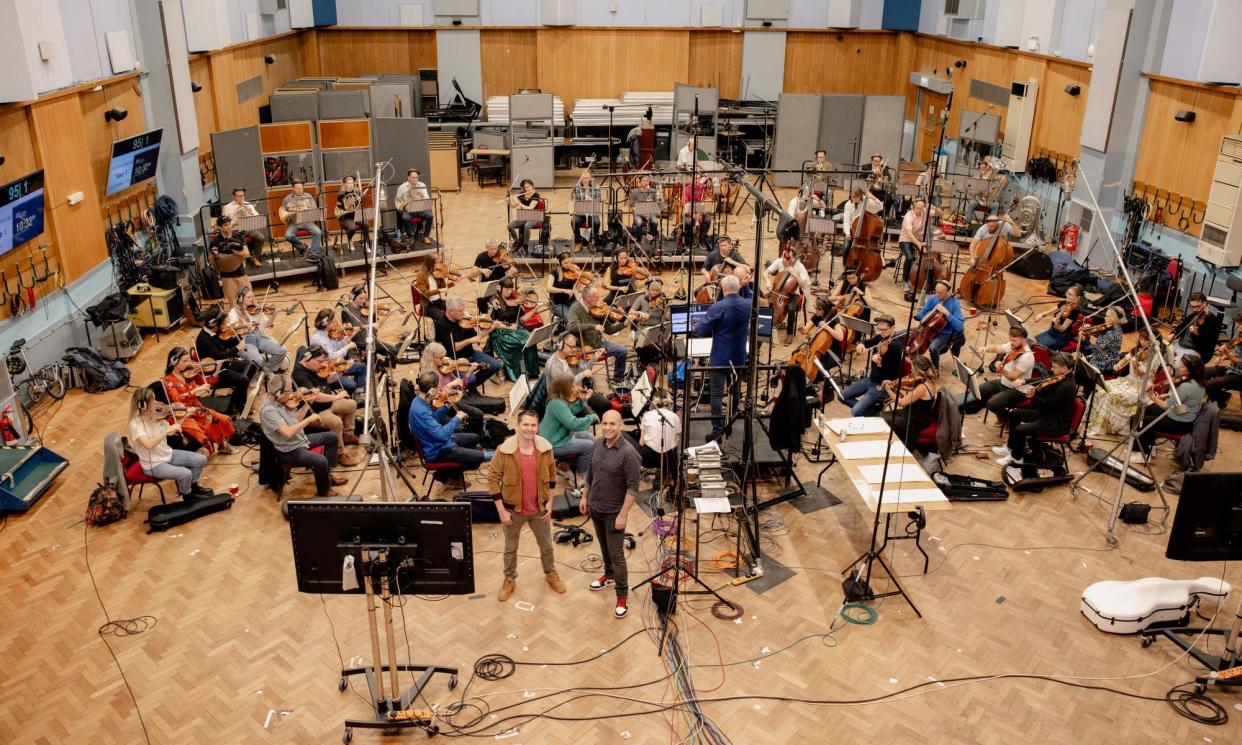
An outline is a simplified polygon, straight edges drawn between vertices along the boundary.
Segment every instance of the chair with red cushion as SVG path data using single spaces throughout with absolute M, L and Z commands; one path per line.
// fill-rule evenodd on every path
M 1060 451 L 1063 461 L 1067 461 L 1067 452 L 1066 448 L 1073 434 L 1079 427 L 1086 408 L 1085 404 L 1081 398 L 1075 397 L 1074 402 L 1074 409 L 1069 430 L 1065 433 L 1057 436 L 1041 437 L 1037 436 L 1032 439 L 1036 442 L 1056 445 Z
M 464 487 L 466 480 L 466 471 L 477 470 L 477 466 L 469 466 L 462 463 L 451 461 L 430 461 L 426 459 L 421 444 L 411 432 L 410 439 L 413 444 L 413 449 L 425 471 L 423 484 L 427 484 L 429 476 L 432 482 L 428 486 L 426 494 L 422 496 L 422 501 L 428 501 L 436 480 L 442 483 L 459 482 Z
M 132 503 L 133 499 L 134 486 L 138 487 L 138 494 L 137 501 L 141 500 L 144 487 L 149 484 L 154 485 L 159 492 L 162 504 L 166 504 L 166 498 L 162 488 L 161 480 L 146 474 L 137 455 L 133 452 L 127 449 L 122 453 L 122 465 L 128 490 L 128 498 Z

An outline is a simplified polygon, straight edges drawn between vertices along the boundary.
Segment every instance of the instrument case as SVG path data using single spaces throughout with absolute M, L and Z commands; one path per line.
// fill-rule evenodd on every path
M 941 471 L 931 475 L 932 479 L 946 496 L 952 501 L 1002 501 L 1007 500 L 1009 493 L 1004 483 L 949 473 Z
M 1229 584 L 1217 578 L 1203 577 L 1196 580 L 1173 580 L 1155 577 L 1130 581 L 1100 581 L 1089 586 L 1082 594 L 1080 609 L 1083 615 L 1101 631 L 1117 634 L 1134 634 L 1156 625 L 1182 625 L 1188 622 L 1190 610 L 1198 605 L 1203 595 L 1218 599 L 1225 597 L 1231 589 Z
M 1002 471 L 1002 478 L 1005 484 L 1015 492 L 1025 492 L 1029 491 L 1040 492 L 1045 488 L 1069 482 L 1075 477 L 1067 471 L 1064 465 L 1053 464 L 1047 465 L 1023 464 L 1006 466 Z
M 223 493 L 199 499 L 152 506 L 148 513 L 148 533 L 161 532 L 203 516 L 228 509 L 232 506 L 234 499 L 229 493 Z
M 1097 470 L 1117 477 L 1121 472 L 1123 464 L 1119 459 L 1108 455 L 1108 450 L 1098 447 L 1089 447 L 1085 454 L 1089 465 L 1095 465 L 1107 457 L 1107 461 L 1099 465 Z M 1155 490 L 1155 482 L 1146 474 L 1137 470 L 1132 465 L 1128 468 L 1126 481 L 1130 485 L 1143 492 L 1149 492 Z
M 455 502 L 469 503 L 471 510 L 471 517 L 472 523 L 499 523 L 500 520 L 493 495 L 487 491 L 464 491 L 457 494 L 454 498 Z

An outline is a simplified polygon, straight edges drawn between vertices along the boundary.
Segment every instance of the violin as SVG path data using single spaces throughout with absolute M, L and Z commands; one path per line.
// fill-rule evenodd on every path
M 448 375 L 454 372 L 463 373 L 468 373 L 472 370 L 473 364 L 470 360 L 463 358 L 453 359 L 447 358 L 436 367 L 441 375 Z
M 335 341 L 341 341 L 351 336 L 355 328 L 350 324 L 346 323 L 340 325 L 340 327 L 334 331 L 329 331 L 329 337 Z
M 507 270 L 513 268 L 515 264 L 513 257 L 509 253 L 507 246 L 500 246 L 497 251 L 493 259 L 496 264 L 502 266 Z
M 255 315 L 262 313 L 273 317 L 277 312 L 277 308 L 274 306 L 266 304 L 255 304 L 253 303 L 246 306 L 245 307 L 246 312 L 251 315 Z
M 1189 333 L 1196 335 L 1199 333 L 1200 326 L 1207 320 L 1208 311 L 1208 307 L 1205 305 L 1196 315 L 1189 327 Z
M 212 358 L 204 358 L 197 361 L 196 364 L 199 374 L 205 376 L 215 373 L 219 366 L 219 362 Z
M 1166 377 L 1152 384 L 1147 390 L 1154 395 L 1164 396 L 1169 393 L 1171 387 L 1175 387 L 1186 381 L 1189 378 L 1185 376 L 1177 376 L 1170 382 L 1170 378 Z
M 891 379 L 883 381 L 881 385 L 892 397 L 899 398 L 905 392 L 912 389 L 924 380 L 922 376 L 915 374 L 911 374 L 898 379 Z
M 591 308 L 590 313 L 594 318 L 610 321 L 621 321 L 626 319 L 626 313 L 618 309 L 598 302 L 594 307 Z
M 1108 330 L 1112 326 L 1107 323 L 1102 323 L 1089 326 L 1083 325 L 1085 326 L 1080 327 L 1079 334 L 1081 338 L 1090 338 L 1090 337 Z
M 577 348 L 566 358 L 566 362 L 571 366 L 576 366 L 581 363 L 585 358 L 594 358 L 599 350 L 584 345 Z
M 375 313 L 377 317 L 383 317 L 388 315 L 391 313 L 391 309 L 387 306 L 379 303 L 375 308 Z M 363 315 L 369 315 L 371 307 L 370 303 L 363 305 L 360 310 Z
M 344 358 L 333 360 L 326 364 L 317 371 L 317 376 L 326 380 L 332 375 L 345 372 L 353 364 Z
M 1068 372 L 1063 374 L 1050 376 L 1036 383 L 1030 385 L 1026 387 L 1025 394 L 1027 398 L 1031 398 L 1037 393 L 1054 385 L 1069 377 L 1072 373 Z
M 226 323 L 221 326 L 218 336 L 221 340 L 227 340 L 236 337 L 244 336 L 255 328 L 255 324 L 234 324 Z
M 464 391 L 460 389 L 453 389 L 443 388 L 433 390 L 430 398 L 430 402 L 433 408 L 439 409 L 447 405 L 456 408 L 456 404 L 461 401 L 464 396 Z
M 288 409 L 295 409 L 305 404 L 313 403 L 315 396 L 319 393 L 318 389 L 299 388 L 285 394 L 281 401 Z
M 564 279 L 571 280 L 577 283 L 593 283 L 598 278 L 596 274 L 585 270 L 570 261 L 570 267 L 562 270 L 562 275 Z
M 1231 357 L 1231 353 L 1242 345 L 1242 334 L 1234 337 L 1231 341 L 1223 343 L 1218 346 L 1209 366 L 1218 363 L 1224 366 L 1232 365 L 1233 361 Z
M 566 401 L 571 404 L 576 403 L 581 400 L 588 399 L 592 392 L 586 390 L 580 383 L 571 390 L 567 397 Z
M 179 418 L 187 415 L 193 412 L 191 408 L 179 403 L 166 404 L 159 402 L 154 402 L 151 410 L 154 415 L 161 418 L 172 416 Z
M 450 287 L 456 282 L 460 281 L 463 277 L 463 270 L 455 265 L 445 262 L 441 259 L 437 259 L 433 265 L 432 274 L 437 280 L 441 280 L 445 283 L 446 287 Z
M 1075 311 L 1079 303 L 1078 299 L 1070 301 L 1066 301 L 1059 310 L 1057 316 L 1057 321 L 1063 321 L 1068 319 L 1071 313 Z

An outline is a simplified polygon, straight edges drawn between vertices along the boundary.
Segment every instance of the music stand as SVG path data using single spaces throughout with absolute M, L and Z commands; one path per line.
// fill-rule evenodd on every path
M 526 370 L 526 360 L 528 351 L 534 347 L 537 351 L 538 346 L 552 338 L 555 335 L 556 323 L 554 319 L 553 323 L 546 324 L 535 329 L 531 332 L 523 346 L 519 359 L 522 374 L 529 374 L 533 372 Z
M 658 200 L 653 199 L 633 202 L 632 205 L 634 215 L 644 217 L 659 217 L 662 205 Z
M 962 406 L 972 397 L 981 404 L 983 401 L 976 377 L 975 373 L 956 356 L 950 355 L 955 365 L 958 377 L 962 381 L 966 388 L 963 399 Z M 964 420 L 965 414 L 959 405 L 959 428 Z
M 482 285 L 482 291 L 479 295 L 480 298 L 485 300 L 494 296 L 499 292 L 499 289 L 501 280 L 496 280 L 494 281 L 484 282 Z
M 666 321 L 657 325 L 639 329 L 639 346 L 653 346 L 661 350 L 663 355 L 663 345 L 671 336 L 671 321 Z
M 371 665 L 341 669 L 338 687 L 343 692 L 354 674 L 366 676 L 374 719 L 345 719 L 343 742 L 350 743 L 353 728 L 388 730 L 420 728 L 433 735 L 439 731 L 432 718 L 416 716 L 410 709 L 436 674 L 449 675 L 449 689 L 456 687 L 458 668 L 437 665 L 398 663 L 392 619 L 392 598 L 415 594 L 465 595 L 474 593 L 473 561 L 470 506 L 463 503 L 392 502 L 292 501 L 287 503 L 294 562 L 299 592 L 311 594 L 365 594 L 370 636 Z M 381 603 L 387 662 L 383 662 L 376 616 L 377 598 Z M 414 684 L 398 697 L 399 673 L 420 673 Z
M 645 291 L 641 291 L 632 292 L 628 294 L 620 294 L 616 296 L 610 305 L 628 310 L 632 309 L 632 306 L 645 295 Z
M 1002 311 L 1007 319 L 1008 319 L 1010 328 L 1015 329 L 1020 329 L 1026 332 L 1024 322 L 1008 309 Z

